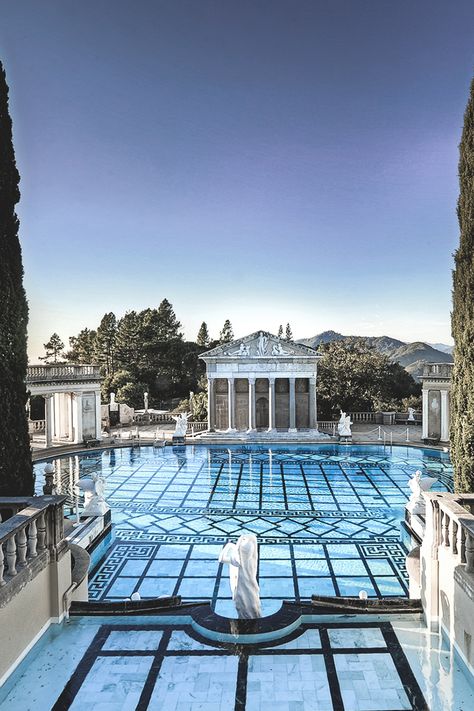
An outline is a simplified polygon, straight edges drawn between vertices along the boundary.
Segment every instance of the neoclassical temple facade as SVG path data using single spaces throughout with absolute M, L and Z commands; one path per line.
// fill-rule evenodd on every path
M 317 402 L 316 397 L 317 363 L 321 356 L 312 348 L 299 344 L 285 341 L 267 332 L 260 331 L 230 343 L 221 345 L 201 355 L 206 364 L 208 383 L 208 415 L 210 431 L 244 432 L 283 430 L 294 433 L 300 430 L 317 430 Z

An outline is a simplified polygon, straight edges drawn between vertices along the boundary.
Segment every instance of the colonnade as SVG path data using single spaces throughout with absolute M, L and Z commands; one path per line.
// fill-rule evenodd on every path
M 64 440 L 74 443 L 81 443 L 84 435 L 83 410 L 83 398 L 86 393 L 82 391 L 64 392 L 51 392 L 42 394 L 45 401 L 45 438 L 47 447 L 51 446 L 53 441 Z M 87 395 L 95 397 L 95 413 L 94 422 L 87 424 L 87 435 L 99 438 L 101 430 L 101 407 L 100 390 L 93 393 L 87 393 Z
M 208 377 L 208 412 L 209 430 L 215 430 L 219 424 L 216 409 L 217 392 L 216 387 L 216 381 L 227 382 L 227 392 L 220 394 L 226 395 L 227 407 L 227 431 L 233 431 L 237 430 L 236 393 L 236 380 L 247 380 L 248 384 L 247 413 L 246 417 L 247 431 L 251 432 L 257 429 L 275 430 L 277 426 L 277 403 L 276 380 L 283 380 L 288 381 L 288 432 L 297 432 L 297 403 L 296 380 L 307 381 L 304 385 L 307 393 L 307 416 L 303 417 L 304 423 L 300 428 L 317 429 L 316 377 L 299 378 L 295 376 L 283 377 L 270 376 L 265 378 L 258 378 L 253 375 L 247 377 L 239 375 L 238 379 L 234 376 L 224 378 Z M 268 423 L 257 422 L 257 395 L 266 403 L 268 400 Z M 256 380 L 268 381 L 268 389 L 261 393 L 256 392 Z M 243 419 L 241 410 L 240 411 L 240 423 Z M 262 419 L 266 419 L 266 413 Z

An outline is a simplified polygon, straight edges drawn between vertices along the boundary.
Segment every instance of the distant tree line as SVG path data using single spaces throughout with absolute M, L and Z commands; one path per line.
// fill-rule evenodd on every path
M 67 352 L 58 334 L 54 333 L 44 345 L 45 355 L 41 358 L 48 363 L 68 362 L 80 364 L 98 363 L 103 376 L 102 397 L 104 402 L 108 401 L 110 392 L 116 392 L 116 400 L 137 408 L 143 407 L 143 392 L 149 392 L 149 407 L 167 406 L 174 400 L 180 400 L 188 396 L 190 391 L 200 393 L 205 387 L 205 380 L 201 380 L 205 372 L 205 365 L 199 358 L 200 354 L 222 343 L 231 342 L 234 337 L 231 322 L 226 319 L 218 340 L 212 340 L 206 323 L 202 322 L 195 342 L 184 340 L 181 325 L 169 301 L 165 298 L 157 308 L 149 308 L 142 311 L 128 311 L 119 320 L 112 311 L 105 314 L 95 329 L 86 328 L 68 339 L 70 348 Z
M 203 352 L 220 344 L 231 342 L 234 338 L 231 322 L 226 319 L 217 340 L 212 340 L 206 322 L 201 324 L 195 341 L 185 341 L 176 315 L 170 302 L 165 298 L 156 310 L 149 308 L 139 312 L 129 311 L 118 320 L 112 312 L 105 314 L 96 330 L 84 329 L 77 335 L 69 338 L 70 350 L 64 353 L 64 345 L 57 334 L 53 334 L 45 347 L 47 362 L 57 362 L 61 359 L 76 363 L 99 363 L 103 377 L 102 396 L 104 401 L 108 401 L 110 392 L 115 392 L 117 401 L 126 403 L 136 408 L 143 408 L 143 392 L 148 391 L 150 407 L 170 406 L 180 401 L 180 409 L 190 409 L 189 393 L 193 392 L 193 412 L 203 420 L 207 415 L 205 364 L 198 358 Z M 323 357 L 318 366 L 318 411 L 320 419 L 331 419 L 342 409 L 348 411 L 405 410 L 408 405 L 419 406 L 420 386 L 404 368 L 370 346 L 362 338 L 342 342 L 334 341 L 320 346 L 319 350 Z M 285 331 L 280 325 L 278 335 L 288 341 L 292 338 L 291 327 L 287 323 Z

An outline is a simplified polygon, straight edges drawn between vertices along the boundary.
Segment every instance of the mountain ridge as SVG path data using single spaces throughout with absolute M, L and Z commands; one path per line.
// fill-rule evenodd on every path
M 388 356 L 391 361 L 400 363 L 416 380 L 422 374 L 424 365 L 428 363 L 435 363 L 454 362 L 448 345 L 439 343 L 434 345 L 446 348 L 448 350 L 443 350 L 423 341 L 417 341 L 409 343 L 387 336 L 349 336 L 341 334 L 332 330 L 328 330 L 309 338 L 299 339 L 298 342 L 316 349 L 323 343 L 328 343 L 334 341 L 342 341 L 356 338 L 361 339 L 381 353 Z

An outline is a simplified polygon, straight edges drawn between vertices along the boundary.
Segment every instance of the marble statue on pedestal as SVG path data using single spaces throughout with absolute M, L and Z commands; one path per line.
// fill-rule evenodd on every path
M 176 423 L 175 431 L 174 433 L 174 437 L 185 437 L 186 435 L 188 423 L 188 418 L 190 413 L 182 413 L 177 416 L 172 416 Z
M 350 415 L 346 416 L 346 413 L 340 410 L 340 419 L 337 426 L 339 437 L 352 437 L 351 426 L 353 424 L 350 419 Z
M 422 477 L 421 471 L 417 470 L 409 482 L 409 486 L 412 493 L 406 507 L 409 512 L 413 515 L 425 513 L 425 503 L 423 493 L 429 490 L 436 481 L 436 478 L 430 477 Z
M 233 599 L 239 618 L 244 619 L 252 619 L 261 617 L 260 592 L 257 580 L 258 552 L 257 537 L 253 534 L 241 534 L 236 544 L 230 542 L 225 545 L 219 556 L 219 562 L 229 563 L 230 585 Z
M 79 479 L 75 486 L 84 492 L 84 508 L 82 512 L 82 516 L 103 516 L 110 508 L 104 498 L 105 490 L 105 481 L 101 474 L 94 474 L 89 478 Z
M 408 416 L 407 421 L 410 422 L 415 422 L 415 416 L 414 418 L 415 410 L 416 409 L 409 407 L 408 410 Z

